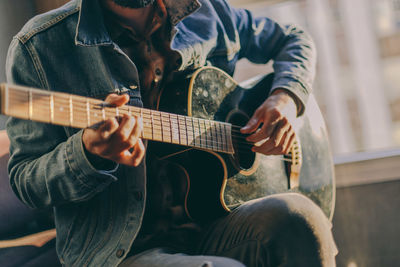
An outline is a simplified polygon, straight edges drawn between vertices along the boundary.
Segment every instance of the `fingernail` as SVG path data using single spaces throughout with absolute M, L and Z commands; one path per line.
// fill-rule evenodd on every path
M 102 134 L 102 138 L 105 139 L 107 139 L 109 137 L 109 133 L 107 132 L 103 132 Z

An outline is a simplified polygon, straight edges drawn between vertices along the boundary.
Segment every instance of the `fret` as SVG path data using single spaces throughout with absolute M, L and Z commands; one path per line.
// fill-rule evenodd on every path
M 210 133 L 212 144 L 212 149 L 216 151 L 218 151 L 218 146 L 217 135 L 215 126 L 215 122 L 211 121 L 209 121 L 210 125 L 210 129 L 211 129 Z
M 53 123 L 54 123 L 54 94 L 52 93 L 50 93 L 50 122 Z
M 216 123 L 211 121 L 210 123 L 211 127 L 212 144 L 213 149 L 217 151 L 219 150 L 218 145 L 219 144 L 218 141 L 218 135 L 216 129 Z
M 151 120 L 151 124 L 152 134 L 152 138 L 150 139 L 154 140 L 154 131 L 153 126 L 154 128 L 153 116 L 151 112 L 150 111 Z
M 159 128 L 159 133 L 161 136 L 161 137 L 160 141 L 164 141 L 164 132 L 162 122 L 162 116 L 161 112 L 157 111 L 156 112 L 155 116 L 156 115 L 155 119 L 158 130 Z
M 187 145 L 187 137 L 186 124 L 185 117 L 178 115 L 178 125 L 179 129 L 180 143 L 182 145 Z
M 168 114 L 164 113 L 161 113 L 161 124 L 163 135 L 163 141 L 166 142 L 170 143 L 172 142 L 171 133 L 170 122 Z
M 205 123 L 206 131 L 207 147 L 209 149 L 213 149 L 213 144 L 214 142 L 212 134 L 212 130 L 211 125 L 209 120 L 205 120 L 204 123 Z
M 112 107 L 109 107 L 107 106 L 102 109 L 104 109 L 105 117 L 106 119 L 113 118 L 117 117 L 117 112 L 116 108 Z
M 41 92 L 30 90 L 29 91 L 29 119 L 30 119 L 41 122 L 50 123 L 50 93 L 45 91 Z
M 207 134 L 205 122 L 203 119 L 199 119 L 200 136 L 201 146 L 203 148 L 209 148 L 207 147 L 208 143 Z
M 6 109 L 7 111 L 6 115 L 12 116 L 20 118 L 28 118 L 29 116 L 29 95 L 28 91 L 24 91 L 16 90 L 12 88 L 8 88 L 7 93 L 7 100 L 6 98 L 7 105 Z
M 211 128 L 212 144 L 213 150 L 218 151 L 219 151 L 218 144 L 219 144 L 218 141 L 218 135 L 216 129 L 216 122 L 212 121 L 210 121 Z
M 187 133 L 187 141 L 188 145 L 194 146 L 194 139 L 193 122 L 193 118 L 189 117 L 186 117 L 185 122 Z
M 89 126 L 88 123 L 87 111 L 86 106 L 86 100 L 84 97 L 78 96 L 73 96 L 71 99 L 73 120 L 72 127 L 79 128 L 85 128 Z
M 171 135 L 172 139 L 172 143 L 176 144 L 180 144 L 179 133 L 179 129 L 177 115 L 171 114 L 169 114 L 170 118 Z
M 142 118 L 143 124 L 143 138 L 146 139 L 150 140 L 154 140 L 153 136 L 154 134 L 154 130 L 153 125 L 151 119 L 151 115 L 149 110 L 140 110 L 141 115 L 139 116 Z
M 77 96 L 73 95 L 70 102 L 70 110 L 72 110 L 72 125 L 70 126 L 77 128 L 83 128 L 87 127 L 87 115 L 86 106 L 84 98 Z
M 227 138 L 226 137 L 227 141 L 227 152 L 230 153 L 234 153 L 233 145 L 232 140 L 232 135 L 231 124 L 224 124 L 225 133 Z
M 223 151 L 221 139 L 221 134 L 219 130 L 219 122 L 213 122 L 213 125 L 215 134 L 217 151 Z
M 2 95 L 1 95 L 3 98 L 0 105 L 3 110 L 1 111 L 5 114 L 8 114 L 9 112 L 9 85 L 7 84 L 5 84 L 3 88 L 5 89 L 0 91 L 2 91 Z
M 31 119 L 32 119 L 33 113 L 33 100 L 32 92 L 31 88 L 28 92 L 29 96 L 29 113 L 28 118 Z
M 87 127 L 91 126 L 91 122 L 90 109 L 89 99 L 87 97 L 86 102 L 86 111 L 87 123 Z
M 153 134 L 153 140 L 158 141 L 163 141 L 162 129 L 161 125 L 161 121 L 158 119 L 160 116 L 159 112 L 155 111 L 151 111 L 152 120 Z
M 226 139 L 226 135 L 224 131 L 223 132 L 224 126 L 225 125 L 220 123 L 218 124 L 219 130 L 219 131 L 221 139 L 221 143 L 222 151 L 226 151 L 228 150 L 227 148 Z
M 179 144 L 181 144 L 180 128 L 180 124 L 178 116 L 177 117 L 177 128 L 179 140 Z
M 89 105 L 89 110 L 90 126 L 94 125 L 105 120 L 105 112 L 103 117 L 103 109 L 98 109 L 99 104 L 101 104 L 101 101 L 92 99 L 89 99 L 88 102 L 89 102 L 88 107 Z
M 146 114 L 147 112 L 147 116 L 148 115 L 150 119 L 147 122 L 146 126 L 148 126 L 151 132 L 151 136 L 150 139 L 152 140 L 154 139 L 153 126 L 153 118 L 151 114 L 151 111 L 146 110 L 145 113 Z
M 72 95 L 69 95 L 69 118 L 70 118 L 69 122 L 71 127 L 73 126 L 73 106 Z
M 144 119 L 143 116 L 143 108 L 136 107 L 134 106 L 130 106 L 131 109 L 133 114 Z
M 200 127 L 200 136 L 203 149 L 204 148 L 208 148 L 208 147 L 210 143 L 207 134 L 208 134 L 206 124 L 204 119 L 200 119 L 199 121 Z
M 210 125 L 210 130 L 211 128 L 210 134 L 212 142 L 212 149 L 218 151 L 218 146 L 217 135 L 215 126 L 215 122 L 211 121 L 209 121 Z
M 26 90 L 23 91 L 8 87 L 6 91 L 6 109 L 7 113 L 4 115 L 7 115 L 25 119 L 29 118 L 29 92 Z
M 141 116 L 143 119 L 143 138 L 147 139 L 152 140 L 153 136 L 153 133 L 151 121 L 149 118 L 151 118 L 149 114 L 149 111 L 142 109 L 140 111 Z
M 220 122 L 218 122 L 217 130 L 219 138 L 219 143 L 220 151 L 225 152 L 226 152 L 225 141 L 225 133 L 222 132 L 222 125 L 224 125 Z
M 54 114 L 53 115 L 53 119 L 54 123 L 61 125 L 67 125 L 71 122 L 69 117 L 70 113 L 70 109 L 69 102 L 70 101 L 66 100 L 66 95 L 65 95 L 58 93 L 54 93 L 53 96 L 53 110 Z
M 211 127 L 210 122 L 209 120 L 204 120 L 204 122 L 206 130 L 207 147 L 208 149 L 212 149 L 214 148 L 213 145 L 212 131 Z
M 159 127 L 157 128 L 161 128 L 161 113 L 158 111 L 153 110 L 151 111 L 152 117 L 152 119 L 153 125 Z
M 144 127 L 145 129 L 145 120 L 143 116 L 143 111 L 141 108 L 140 112 L 140 116 L 142 119 L 142 132 L 143 130 L 142 135 L 141 137 L 145 139 L 146 139 L 145 136 Z M 133 111 L 133 107 L 129 107 L 131 108 L 131 111 Z
M 200 126 L 199 121 L 200 120 L 195 118 L 193 119 L 192 119 L 194 134 L 194 143 L 196 147 L 201 147 Z

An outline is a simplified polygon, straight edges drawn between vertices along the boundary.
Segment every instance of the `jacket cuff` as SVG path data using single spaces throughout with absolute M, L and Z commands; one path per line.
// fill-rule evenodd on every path
M 82 141 L 82 137 L 83 129 L 69 138 L 66 145 L 66 157 L 72 172 L 79 181 L 86 186 L 91 188 L 95 188 L 102 185 L 107 185 L 112 182 L 117 180 L 116 176 L 112 175 L 114 174 L 118 168 L 119 164 L 115 163 L 113 167 L 108 170 L 99 170 L 94 167 L 86 157 Z
M 308 90 L 306 86 L 303 85 L 303 83 L 291 77 L 275 77 L 270 93 L 271 95 L 275 90 L 280 89 L 284 89 L 288 91 L 294 95 L 297 99 L 294 99 L 295 102 L 297 106 L 298 111 L 297 114 L 299 116 L 303 114 L 305 109 L 306 104 L 308 100 L 310 90 Z

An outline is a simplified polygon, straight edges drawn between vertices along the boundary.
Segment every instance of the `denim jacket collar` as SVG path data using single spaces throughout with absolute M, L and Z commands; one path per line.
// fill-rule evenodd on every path
M 87 0 L 77 0 L 80 7 L 79 18 L 75 38 L 75 44 L 82 46 L 90 46 L 111 45 L 112 41 L 110 36 L 107 32 L 102 13 L 102 9 L 100 5 L 99 1 Z M 164 0 L 171 23 L 174 26 L 186 17 L 195 11 L 201 6 L 198 0 L 182 0 L 178 1 L 174 0 Z
M 167 10 L 168 13 L 170 18 L 171 24 L 175 26 L 177 24 L 187 16 L 199 9 L 201 5 L 199 1 L 197 0 L 164 0 Z
M 99 1 L 87 0 L 78 0 L 80 7 L 78 23 L 76 31 L 75 40 L 75 45 L 86 46 L 111 45 L 112 41 L 106 29 L 103 18 L 102 10 Z

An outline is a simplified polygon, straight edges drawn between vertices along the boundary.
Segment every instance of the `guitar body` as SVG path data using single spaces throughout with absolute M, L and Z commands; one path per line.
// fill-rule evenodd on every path
M 296 119 L 294 125 L 299 145 L 301 166 L 298 178 L 298 186 L 294 187 L 290 182 L 291 171 L 291 164 L 283 160 L 283 156 L 268 156 L 251 152 L 250 147 L 243 144 L 243 136 L 238 132 L 238 128 L 232 127 L 232 136 L 235 153 L 231 154 L 222 153 L 157 142 L 151 142 L 149 146 L 150 150 L 161 158 L 170 160 L 183 167 L 188 178 L 188 187 L 185 203 L 186 213 L 192 218 L 198 220 L 208 220 L 227 213 L 244 202 L 269 195 L 286 192 L 298 192 L 307 196 L 320 206 L 326 215 L 331 218 L 333 214 L 335 198 L 335 189 L 332 156 L 330 150 L 325 125 L 319 109 L 314 98 L 310 95 L 305 114 Z M 184 115 L 218 121 L 228 122 L 238 126 L 245 125 L 258 106 L 268 97 L 274 75 L 265 76 L 245 88 L 238 85 L 228 74 L 214 67 L 205 67 L 198 70 L 182 81 L 169 84 L 161 95 L 158 106 L 159 110 Z
M 162 159 L 171 161 L 178 171 L 182 187 L 176 200 L 177 204 L 183 203 L 187 216 L 200 221 L 213 219 L 229 212 L 246 201 L 288 191 L 298 192 L 307 196 L 320 206 L 328 217 L 332 217 L 335 199 L 335 189 L 332 160 L 325 125 L 315 99 L 311 95 L 306 106 L 305 113 L 292 122 L 296 133 L 296 142 L 291 150 L 290 158 L 279 156 L 267 156 L 252 152 L 249 145 L 239 130 L 241 126 L 245 125 L 256 109 L 268 97 L 274 75 L 269 75 L 242 86 L 238 85 L 229 75 L 214 67 L 204 67 L 166 86 L 158 101 L 158 109 L 164 112 L 129 106 L 115 108 L 106 106 L 101 100 L 7 84 L 0 84 L 0 113 L 14 117 L 79 128 L 91 127 L 107 119 L 125 114 L 141 116 L 144 122 L 142 138 L 149 140 L 148 153 Z

